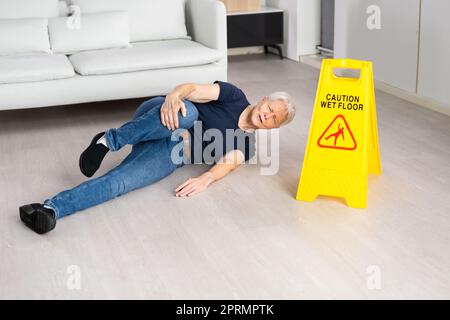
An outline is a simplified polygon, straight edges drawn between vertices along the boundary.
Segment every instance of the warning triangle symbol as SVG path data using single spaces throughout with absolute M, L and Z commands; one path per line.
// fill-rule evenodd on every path
M 337 115 L 321 135 L 317 142 L 319 147 L 326 148 L 348 150 L 356 150 L 357 144 L 352 132 L 346 120 L 343 115 Z

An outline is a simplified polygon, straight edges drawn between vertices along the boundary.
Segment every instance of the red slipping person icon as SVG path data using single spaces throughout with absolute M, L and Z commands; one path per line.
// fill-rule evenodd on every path
M 342 125 L 340 124 L 338 124 L 338 131 L 324 138 L 327 140 L 332 137 L 334 137 L 334 147 L 336 147 L 336 143 L 338 138 L 342 135 L 342 139 L 345 140 L 344 135 L 344 128 L 340 126 Z
M 356 146 L 356 141 L 350 128 L 346 120 L 343 115 L 337 115 L 324 131 L 321 135 L 317 142 L 318 146 L 322 148 L 326 148 L 348 150 L 355 150 L 357 145 Z M 345 137 L 350 137 L 350 139 L 345 139 Z

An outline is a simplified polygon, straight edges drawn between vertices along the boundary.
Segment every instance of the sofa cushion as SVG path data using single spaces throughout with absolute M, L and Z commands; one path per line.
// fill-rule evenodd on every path
M 0 55 L 10 55 L 26 53 L 50 53 L 50 45 L 48 35 L 48 19 L 44 18 L 28 18 L 24 19 L 0 19 Z
M 0 19 L 32 18 L 44 18 L 55 17 L 59 15 L 59 9 L 58 0 L 0 0 Z
M 107 12 L 81 15 L 79 28 L 76 24 L 72 26 L 68 17 L 60 17 L 49 19 L 49 33 L 52 50 L 55 53 L 62 53 L 66 54 L 89 50 L 123 47 L 130 47 L 129 37 L 128 14 L 126 11 L 117 11 L 113 12 Z
M 72 66 L 65 55 L 41 54 L 36 54 L 34 55 L 10 56 L 0 56 L 0 84 L 9 83 L 28 82 L 50 80 L 66 78 L 74 76 L 74 71 Z
M 144 44 L 135 45 L 131 48 L 100 50 L 86 52 L 82 52 L 71 55 L 70 59 L 75 69 L 79 74 L 86 75 L 98 75 L 127 72 L 155 69 L 190 66 L 212 63 L 221 59 L 223 55 L 220 51 L 208 48 L 198 43 L 188 40 L 177 39 L 179 40 L 152 41 Z
M 184 0 L 89 0 L 71 0 L 71 3 L 77 6 L 81 9 L 82 14 L 109 11 L 128 11 L 129 15 L 130 33 L 130 39 L 132 42 L 141 41 L 171 39 L 182 38 L 187 38 L 187 32 L 185 24 L 184 7 Z

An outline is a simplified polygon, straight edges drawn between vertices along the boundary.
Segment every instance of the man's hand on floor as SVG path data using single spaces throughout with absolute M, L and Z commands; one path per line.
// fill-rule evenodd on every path
M 166 127 L 171 130 L 176 130 L 179 126 L 178 117 L 178 113 L 180 110 L 184 118 L 186 115 L 186 108 L 184 102 L 180 99 L 178 95 L 174 93 L 166 95 L 165 101 L 162 106 L 160 111 L 161 119 L 162 124 Z
M 186 181 L 175 189 L 176 197 L 190 197 L 205 190 L 213 181 L 213 175 L 209 172 L 205 172 L 205 173 L 195 178 L 191 178 Z

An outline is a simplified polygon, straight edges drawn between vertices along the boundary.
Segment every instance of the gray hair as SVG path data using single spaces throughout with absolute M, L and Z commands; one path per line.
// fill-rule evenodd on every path
M 287 113 L 286 119 L 279 125 L 281 126 L 285 125 L 291 122 L 294 117 L 296 112 L 296 108 L 294 104 L 293 103 L 291 96 L 286 92 L 278 91 L 279 92 L 274 92 L 269 95 L 269 100 L 277 100 L 279 99 L 284 100 Z

